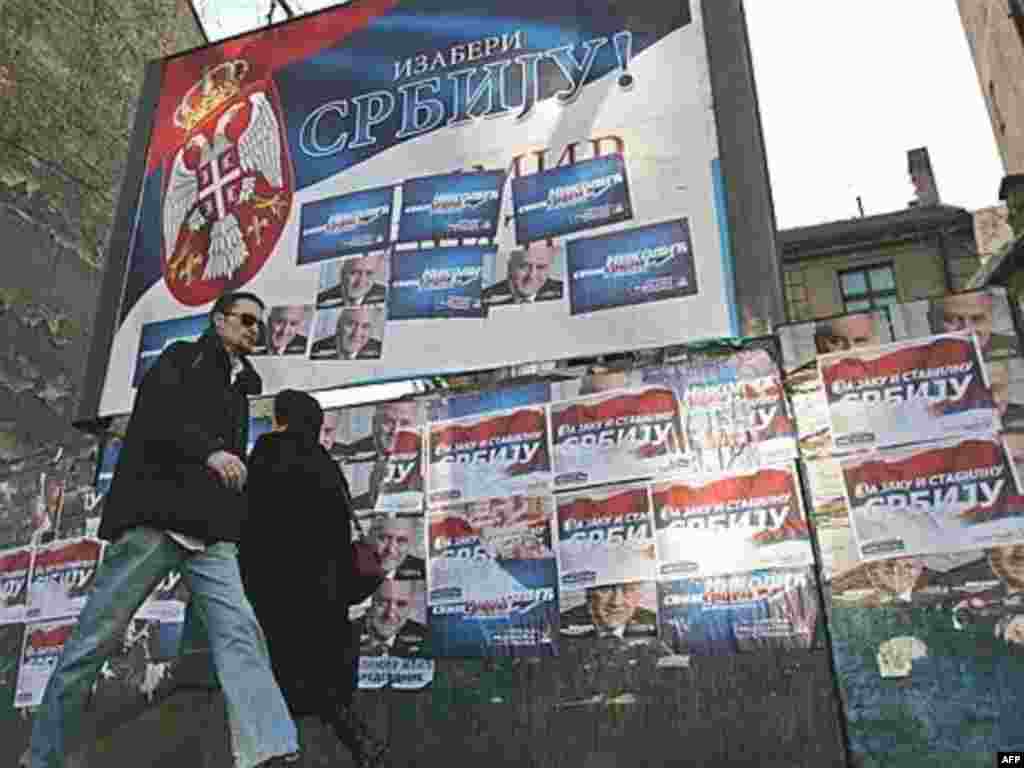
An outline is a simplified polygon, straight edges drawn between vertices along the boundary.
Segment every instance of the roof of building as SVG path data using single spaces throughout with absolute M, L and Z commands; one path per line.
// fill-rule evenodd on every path
M 831 250 L 847 245 L 863 244 L 874 241 L 910 237 L 952 227 L 968 229 L 973 229 L 973 219 L 971 213 L 959 207 L 940 204 L 936 206 L 917 206 L 893 212 L 828 222 L 821 224 L 787 229 L 778 231 L 778 242 L 784 258 L 793 258 L 821 249 Z

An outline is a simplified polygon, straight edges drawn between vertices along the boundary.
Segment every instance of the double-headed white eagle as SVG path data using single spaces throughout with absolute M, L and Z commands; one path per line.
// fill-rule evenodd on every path
M 183 223 L 199 200 L 200 189 L 197 173 L 187 168 L 184 161 L 185 151 L 195 145 L 201 152 L 200 166 L 210 165 L 212 174 L 219 180 L 220 172 L 217 160 L 232 146 L 225 131 L 233 116 L 245 106 L 241 102 L 228 109 L 218 120 L 212 144 L 200 133 L 178 151 L 173 163 L 164 203 L 163 230 L 169 258 L 173 252 Z M 237 148 L 240 172 L 261 173 L 271 187 L 280 188 L 283 184 L 279 122 L 265 93 L 259 91 L 249 96 L 251 115 L 249 124 L 238 139 Z M 249 250 L 237 217 L 226 205 L 220 187 L 215 185 L 214 198 L 218 215 L 210 229 L 210 242 L 203 279 L 230 278 L 249 258 Z

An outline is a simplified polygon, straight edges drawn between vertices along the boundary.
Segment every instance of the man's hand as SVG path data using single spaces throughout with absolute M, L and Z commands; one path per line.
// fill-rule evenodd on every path
M 226 486 L 240 492 L 246 483 L 247 471 L 245 465 L 239 457 L 227 451 L 220 450 L 211 454 L 207 459 L 207 466 L 214 471 Z

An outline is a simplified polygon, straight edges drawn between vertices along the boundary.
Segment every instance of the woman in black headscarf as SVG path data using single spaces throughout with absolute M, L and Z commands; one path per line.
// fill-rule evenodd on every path
M 258 438 L 248 462 L 247 490 L 249 509 L 240 545 L 240 564 L 244 587 L 266 636 L 273 670 L 294 718 L 313 715 L 330 724 L 362 768 L 380 765 L 387 748 L 373 738 L 351 706 L 357 675 L 358 647 L 348 616 L 348 606 L 364 599 L 375 589 L 381 578 L 358 576 L 353 565 L 350 498 L 347 484 L 339 468 L 319 442 L 324 413 L 315 398 L 295 390 L 284 390 L 274 398 L 274 430 Z

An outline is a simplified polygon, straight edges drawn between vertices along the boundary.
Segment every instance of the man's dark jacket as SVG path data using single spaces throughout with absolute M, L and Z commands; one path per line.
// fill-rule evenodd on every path
M 339 468 L 318 442 L 289 431 L 264 434 L 258 439 L 250 457 L 247 490 L 249 509 L 239 553 L 242 582 L 266 637 L 273 670 L 294 718 L 309 715 L 329 716 L 333 706 L 349 704 L 356 684 L 358 648 L 348 617 L 349 604 L 363 600 L 380 584 L 381 577 L 360 576 L 354 570 L 351 539 L 351 508 L 347 484 Z
M 219 338 L 210 331 L 195 342 L 176 342 L 168 347 L 142 379 L 103 512 L 98 536 L 114 542 L 127 529 L 143 526 L 182 533 L 210 542 L 239 540 L 246 507 L 243 495 L 225 486 L 205 462 L 216 450 L 224 450 L 244 459 L 248 435 L 249 409 L 247 396 L 261 393 L 261 379 L 246 359 L 242 359 L 243 370 L 231 385 L 229 358 Z

